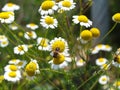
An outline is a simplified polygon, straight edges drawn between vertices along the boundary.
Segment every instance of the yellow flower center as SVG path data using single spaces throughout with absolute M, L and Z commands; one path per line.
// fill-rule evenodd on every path
M 45 47 L 47 47 L 48 46 L 47 41 L 46 39 L 42 39 L 40 43 L 40 46 Z
M 15 76 L 16 78 L 16 72 L 12 71 L 13 72 L 9 72 L 9 76 L 14 78 Z
M 104 46 L 107 48 L 111 48 L 111 46 L 107 45 Z
M 16 71 L 17 70 L 17 66 L 13 65 L 9 65 L 11 66 L 9 67 L 12 71 Z
M 80 59 L 79 61 L 80 63 L 84 63 L 83 59 Z
M 9 42 L 5 41 L 0 42 L 4 45 L 5 45 Z
M 100 36 L 100 32 L 99 29 L 95 28 L 91 28 L 93 29 L 90 29 L 90 33 L 91 32 L 93 37 L 97 37 Z
M 104 45 L 100 44 L 96 46 L 99 48 L 103 48 L 101 47 Z
M 0 18 L 4 19 L 8 19 L 10 16 L 11 15 L 15 15 L 11 12 L 1 12 L 0 14 Z
M 0 82 L 1 84 L 4 79 L 4 75 L 1 75 L 0 78 Z
M 32 23 L 28 24 L 32 27 L 36 25 L 37 24 Z
M 21 38 L 23 36 L 23 32 L 19 32 L 18 34 Z
M 65 42 L 61 41 L 62 40 L 59 40 L 55 41 L 52 45 L 52 50 L 55 51 L 58 49 L 59 49 L 59 52 L 63 52 L 65 49 Z
M 31 31 L 27 32 L 27 35 L 30 37 L 34 36 L 33 35 L 33 33 L 34 32 Z
M 115 58 L 118 63 L 120 64 L 120 55 L 117 55 L 119 56 L 115 56 L 117 57 Z
M 115 84 L 115 86 L 120 86 L 120 81 L 116 81 Z
M 79 23 L 80 22 L 88 23 L 86 22 L 88 22 L 88 18 L 84 15 L 82 15 L 78 16 Z
M 103 77 L 105 78 L 102 78 L 102 81 L 107 81 L 107 78 Z
M 108 70 L 109 66 L 108 64 L 103 64 L 102 67 L 104 70 Z
M 27 65 L 25 69 L 26 73 L 30 76 L 34 76 L 35 72 L 37 68 L 37 67 L 36 63 L 32 62 L 31 62 L 28 64 Z
M 57 57 L 53 59 L 53 63 L 56 64 L 60 64 L 64 62 L 65 58 L 66 57 L 62 54 L 58 54 L 58 56 Z
M 24 49 L 24 47 L 22 46 L 18 46 L 18 51 L 23 51 Z
M 45 18 L 45 22 L 49 25 L 49 24 L 53 24 L 54 22 L 54 21 L 53 17 L 48 16 Z
M 88 40 L 92 39 L 92 34 L 89 30 L 85 30 L 81 32 L 80 35 L 83 40 Z
M 21 66 L 23 65 L 23 62 L 21 61 L 16 65 Z
M 10 7 L 14 6 L 14 4 L 12 3 L 7 3 L 7 6 Z
M 71 6 L 71 2 L 69 0 L 65 0 L 62 2 L 62 6 L 65 7 L 70 7 Z
M 104 60 L 104 58 L 99 58 L 99 60 L 98 58 L 99 62 L 103 62 Z
M 120 22 L 120 13 L 115 13 L 117 14 L 114 14 L 112 18 L 114 20 L 112 21 L 119 22 Z
M 41 6 L 42 9 L 44 10 L 53 9 L 51 8 L 55 5 L 54 1 L 44 1 Z

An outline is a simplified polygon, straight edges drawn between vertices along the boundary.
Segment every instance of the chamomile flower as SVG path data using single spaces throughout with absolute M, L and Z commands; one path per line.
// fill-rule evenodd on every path
M 0 19 L 1 23 L 7 23 L 8 24 L 13 22 L 14 20 L 14 13 L 12 12 L 1 12 L 0 15 Z
M 8 26 L 10 27 L 9 28 L 12 30 L 17 30 L 18 28 L 19 27 L 13 24 L 12 24 Z
M 100 80 L 98 80 L 101 85 L 104 85 L 108 83 L 109 79 L 110 78 L 106 75 L 102 75 L 99 79 Z
M 65 55 L 68 54 L 68 49 L 69 51 L 68 46 L 68 45 L 66 41 L 66 40 L 60 37 L 58 38 L 54 38 L 54 39 L 50 41 L 50 51 L 53 51 L 51 52 L 56 51 L 57 51 L 61 53 L 64 53 Z
M 76 64 L 79 68 L 80 67 L 85 65 L 85 61 L 82 59 L 78 60 L 77 59 Z
M 29 31 L 25 33 L 24 36 L 25 38 L 29 40 L 30 39 L 36 39 L 37 37 L 36 33 L 33 31 Z
M 30 23 L 26 25 L 26 27 L 32 29 L 32 30 L 36 30 L 38 27 L 38 25 L 33 23 Z
M 1 84 L 4 79 L 4 75 L 0 75 L 0 82 Z
M 61 53 L 57 53 L 57 56 L 56 53 L 54 56 L 53 54 L 53 58 L 49 63 L 51 64 L 51 68 L 54 69 L 61 69 L 62 67 L 62 69 L 68 66 L 68 63 L 72 61 L 70 57 L 66 56 L 65 55 Z
M 2 35 L 0 35 L 0 47 L 4 47 L 8 46 L 9 42 L 6 36 Z
M 25 70 L 26 73 L 28 78 L 32 79 L 36 76 L 35 75 L 40 73 L 39 68 L 39 66 L 36 60 L 31 59 L 31 61 L 26 65 Z
M 14 48 L 14 53 L 17 54 L 23 55 L 24 53 L 28 51 L 28 46 L 26 45 L 19 45 L 15 47 Z
M 109 69 L 111 64 L 108 64 L 106 63 L 100 66 L 100 68 L 104 70 L 108 70 Z
M 91 53 L 94 54 L 96 54 L 100 51 L 105 51 L 109 52 L 113 49 L 112 48 L 110 45 L 98 44 L 98 45 L 94 47 Z
M 72 1 L 74 0 L 62 0 L 64 1 L 60 1 L 58 4 L 59 8 L 62 10 L 67 11 L 71 10 L 75 8 L 75 4 L 77 4 Z
M 105 64 L 108 60 L 105 58 L 99 58 L 97 59 L 96 60 L 96 65 L 100 66 Z
M 84 41 L 88 41 L 92 39 L 92 33 L 88 30 L 83 30 L 80 34 L 81 39 L 86 40 Z
M 115 67 L 119 67 L 120 69 L 120 55 L 116 55 L 114 59 L 113 61 L 112 59 L 112 63 Z
M 90 31 L 91 32 L 93 37 L 95 37 L 95 38 L 100 36 L 100 30 L 97 28 L 91 28 Z
M 73 20 L 72 21 L 76 24 L 80 23 L 81 26 L 85 26 L 87 28 L 91 26 L 92 25 L 92 21 L 91 21 L 84 15 L 78 15 L 80 16 L 76 15 L 74 17 L 73 15 Z
M 2 11 L 12 11 L 12 12 L 16 10 L 19 10 L 20 8 L 20 6 L 13 3 L 7 3 L 7 5 L 6 3 L 2 9 Z
M 37 42 L 39 51 L 40 50 L 49 51 L 49 40 L 46 38 L 38 37 Z
M 4 73 L 4 79 L 8 81 L 10 81 L 14 83 L 20 81 L 21 77 L 21 72 L 19 71 L 8 71 Z
M 44 28 L 49 29 L 47 28 L 55 29 L 53 28 L 57 27 L 58 23 L 57 19 L 52 18 L 54 17 L 48 16 L 42 16 L 42 19 L 40 19 L 40 23 Z
M 18 69 L 19 68 L 15 65 L 6 65 L 4 68 L 5 71 L 17 71 Z
M 120 23 L 120 13 L 117 13 L 112 16 L 112 20 L 115 22 Z
M 8 62 L 10 64 L 16 65 L 19 69 L 24 67 L 25 66 L 27 62 L 25 60 L 13 59 Z
M 47 1 L 43 1 L 38 11 L 41 15 L 46 15 L 50 14 L 48 15 L 54 14 L 54 10 L 55 12 L 58 8 L 58 7 L 55 2 L 56 1 L 49 0 L 45 0 Z
M 113 85 L 116 89 L 120 90 L 120 80 L 116 80 L 118 81 L 115 81 Z

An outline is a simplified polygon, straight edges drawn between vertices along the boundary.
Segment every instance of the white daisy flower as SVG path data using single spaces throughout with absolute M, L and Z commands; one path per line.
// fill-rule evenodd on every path
M 12 12 L 1 12 L 0 15 L 0 19 L 1 23 L 7 23 L 8 24 L 13 22 L 14 20 L 14 13 Z
M 23 55 L 24 53 L 28 51 L 28 46 L 26 45 L 19 45 L 15 47 L 14 48 L 14 53 L 17 54 Z
M 46 15 L 50 14 L 48 15 L 54 14 L 54 10 L 55 12 L 58 8 L 58 7 L 55 2 L 56 1 L 49 0 L 45 0 L 47 1 L 43 1 L 38 11 L 41 15 Z
M 68 50 L 68 44 L 67 43 L 63 38 L 59 37 L 60 38 L 54 38 L 54 39 L 50 41 L 50 48 L 49 46 L 50 51 L 55 52 L 53 51 L 57 51 L 64 54 L 65 55 L 69 54 L 68 53 L 69 48 Z
M 85 65 L 85 61 L 82 59 L 76 61 L 76 65 L 79 67 L 81 67 Z
M 120 80 L 116 80 L 113 85 L 116 89 L 120 90 Z
M 4 47 L 8 46 L 9 42 L 6 36 L 2 35 L 0 35 L 0 47 Z
M 106 75 L 102 75 L 99 79 L 98 82 L 102 85 L 104 85 L 108 83 L 109 79 L 110 78 Z
M 44 28 L 49 29 L 47 28 L 55 29 L 53 28 L 57 27 L 58 23 L 57 19 L 52 18 L 54 17 L 48 16 L 42 16 L 42 19 L 40 19 L 40 23 Z
M 20 8 L 20 6 L 13 3 L 8 3 L 3 6 L 2 11 L 12 11 L 12 12 L 16 10 L 19 10 Z
M 6 40 L 4 41 L 0 41 L 0 47 L 4 47 L 8 46 L 9 42 L 10 41 Z
M 61 53 L 59 53 L 55 56 L 54 54 L 53 58 L 54 57 L 49 63 L 51 64 L 51 68 L 54 69 L 61 69 L 62 67 L 62 69 L 68 66 L 68 63 L 72 61 L 70 57 L 66 56 Z
M 30 39 L 36 39 L 37 38 L 37 34 L 33 31 L 29 31 L 25 33 L 24 36 L 25 38 L 29 40 Z
M 4 73 L 4 79 L 8 81 L 10 81 L 14 83 L 20 81 L 21 77 L 21 75 L 20 71 L 8 71 Z
M 96 65 L 100 66 L 105 64 L 108 60 L 105 58 L 99 58 L 97 59 L 96 60 Z
M 120 55 L 116 55 L 114 58 L 114 60 L 112 60 L 112 65 L 116 66 L 114 67 L 119 67 L 120 69 Z
M 97 54 L 101 49 L 101 51 L 105 51 L 109 52 L 113 49 L 112 48 L 110 45 L 98 44 L 98 45 L 94 47 L 91 53 L 93 54 Z
M 4 70 L 8 72 L 9 71 L 17 71 L 18 69 L 19 68 L 15 65 L 6 65 L 4 68 Z
M 73 20 L 72 21 L 76 24 L 80 23 L 81 26 L 85 26 L 87 28 L 91 26 L 92 25 L 92 21 L 91 21 L 84 15 L 78 15 L 80 16 L 75 15 L 74 17 L 73 15 Z
M 16 25 L 12 24 L 8 26 L 10 27 L 9 28 L 12 30 L 17 30 L 18 28 Z
M 64 11 L 68 11 L 74 9 L 75 8 L 75 4 L 77 4 L 72 1 L 74 0 L 62 0 L 64 1 L 60 1 L 58 4 L 59 8 Z
M 30 23 L 26 25 L 26 27 L 32 29 L 32 30 L 36 30 L 38 27 L 39 26 L 33 23 Z
M 11 60 L 7 63 L 12 64 L 16 65 L 20 70 L 20 68 L 24 68 L 24 66 L 25 66 L 27 62 L 25 60 L 13 59 Z
M 32 60 L 26 65 L 25 70 L 26 73 L 28 78 L 30 79 L 34 79 L 35 75 L 40 73 L 39 68 L 39 64 L 38 66 L 37 60 L 30 59 Z
M 49 40 L 45 38 L 39 37 L 38 37 L 37 41 L 38 49 L 40 50 L 49 51 Z

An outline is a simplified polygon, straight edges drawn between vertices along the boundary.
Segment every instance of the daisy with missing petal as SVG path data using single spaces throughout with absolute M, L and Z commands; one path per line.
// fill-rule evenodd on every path
M 57 19 L 52 18 L 54 17 L 48 16 L 42 16 L 42 19 L 40 19 L 40 23 L 44 28 L 49 29 L 47 28 L 55 29 L 53 28 L 57 27 L 58 23 Z
M 74 4 L 73 0 L 62 0 L 64 1 L 60 1 L 58 4 L 59 8 L 62 10 L 67 11 L 71 10 L 75 8 L 75 2 Z
M 50 51 L 54 52 L 55 51 L 62 53 L 64 53 L 66 56 L 68 53 L 69 48 L 68 50 L 68 44 L 67 43 L 63 38 L 59 37 L 60 38 L 54 38 L 54 39 L 50 41 Z
M 47 15 L 50 14 L 48 15 L 54 14 L 54 10 L 55 12 L 58 8 L 58 7 L 55 2 L 56 1 L 49 0 L 45 0 L 47 1 L 43 1 L 39 9 L 40 10 L 38 10 L 41 15 Z
M 99 58 L 97 59 L 96 60 L 96 65 L 100 66 L 105 64 L 108 60 L 105 58 Z
M 20 81 L 21 77 L 21 75 L 20 71 L 8 71 L 4 73 L 4 79 L 8 81 L 10 81 L 14 83 Z
M 17 30 L 18 28 L 16 25 L 12 24 L 8 26 L 10 27 L 9 28 L 12 30 Z
M 25 38 L 29 40 L 30 39 L 36 39 L 37 37 L 36 33 L 33 31 L 29 31 L 25 33 L 24 36 Z
M 78 15 L 80 16 L 75 15 L 74 17 L 73 15 L 73 20 L 72 21 L 76 24 L 80 23 L 81 26 L 85 26 L 87 28 L 91 26 L 92 25 L 92 21 L 91 21 L 84 15 Z
M 12 12 L 1 12 L 0 15 L 0 19 L 1 23 L 7 23 L 8 24 L 13 22 L 14 20 L 14 13 Z
M 28 46 L 26 45 L 19 45 L 15 47 L 14 48 L 14 53 L 17 54 L 23 55 L 24 53 L 28 51 Z
M 26 65 L 25 70 L 26 73 L 28 78 L 32 79 L 36 76 L 35 75 L 40 73 L 39 68 L 39 66 L 36 60 L 31 59 L 31 61 Z
M 20 6 L 13 3 L 7 3 L 7 5 L 6 3 L 2 9 L 2 11 L 12 11 L 12 12 L 16 10 L 19 10 L 20 8 Z
M 104 85 L 108 83 L 109 79 L 110 78 L 106 75 L 102 75 L 99 79 L 99 83 L 102 85 Z
M 32 29 L 32 30 L 36 30 L 38 27 L 39 26 L 33 23 L 30 23 L 26 25 L 26 27 Z
M 71 62 L 72 61 L 70 57 L 66 56 L 61 53 L 54 53 L 53 58 L 49 63 L 51 64 L 51 68 L 54 69 L 59 69 L 64 68 L 68 66 L 68 62 Z
M 40 50 L 49 51 L 49 40 L 46 38 L 39 37 L 37 40 L 38 48 Z

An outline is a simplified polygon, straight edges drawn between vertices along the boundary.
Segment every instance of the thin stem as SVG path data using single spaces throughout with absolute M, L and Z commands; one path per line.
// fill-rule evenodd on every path
M 107 32 L 99 42 L 101 42 L 113 31 L 117 24 L 116 22 L 111 29 Z

